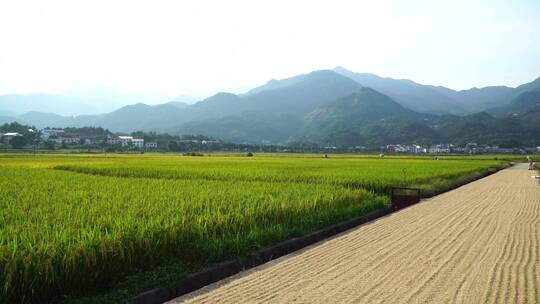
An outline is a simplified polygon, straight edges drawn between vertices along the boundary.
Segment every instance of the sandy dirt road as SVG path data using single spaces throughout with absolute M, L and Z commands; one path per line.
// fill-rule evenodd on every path
M 501 171 L 493 175 L 349 231 L 336 237 L 235 276 L 173 301 L 192 303 L 476 303 L 540 303 L 540 186 L 531 177 L 535 172 L 518 167 Z

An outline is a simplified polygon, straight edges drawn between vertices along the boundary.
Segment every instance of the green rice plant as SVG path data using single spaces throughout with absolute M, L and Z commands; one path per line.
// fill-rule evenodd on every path
M 327 159 L 307 155 L 293 156 L 258 156 L 250 158 L 216 155 L 194 158 L 158 154 L 152 155 L 35 155 L 0 155 L 0 303 L 61 301 L 65 296 L 74 297 L 112 288 L 128 275 L 166 265 L 177 265 L 187 273 L 192 265 L 204 265 L 243 255 L 260 247 L 288 239 L 387 206 L 388 198 L 384 196 L 392 186 L 413 185 L 432 190 L 442 189 L 492 168 L 505 166 L 503 161 L 480 159 L 459 159 L 437 160 L 422 158 L 376 158 L 369 156 L 345 156 Z
M 387 194 L 392 186 L 405 186 L 415 184 L 428 184 L 436 178 L 445 180 L 449 180 L 488 168 L 504 166 L 504 162 L 493 160 L 438 160 L 411 158 L 413 159 L 397 158 L 392 159 L 360 158 L 345 159 L 273 158 L 248 159 L 242 158 L 221 158 L 209 157 L 200 159 L 160 160 L 135 159 L 125 162 L 102 163 L 104 162 L 66 164 L 54 166 L 55 169 L 95 175 L 123 177 L 127 178 L 136 177 L 163 179 L 188 179 L 254 181 L 275 182 L 328 184 L 367 189 L 382 194 Z
M 1 167 L 0 176 L 0 284 L 0 299 L 10 302 L 47 301 L 57 299 L 66 294 L 76 295 L 93 290 L 106 289 L 129 273 L 176 261 L 209 263 L 241 255 L 258 247 L 280 241 L 384 206 L 386 200 L 361 189 L 344 189 L 337 186 L 314 184 L 292 185 L 281 183 L 191 180 L 172 180 L 91 176 L 53 170 L 9 167 Z

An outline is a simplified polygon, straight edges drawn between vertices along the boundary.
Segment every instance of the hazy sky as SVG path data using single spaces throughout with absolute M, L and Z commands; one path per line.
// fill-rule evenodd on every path
M 0 0 L 0 94 L 43 91 L 60 92 L 76 87 L 103 85 L 126 91 L 158 92 L 173 96 L 210 89 L 243 88 L 263 83 L 272 78 L 282 78 L 318 69 L 332 68 L 339 65 L 358 72 L 369 72 L 389 77 L 412 79 L 421 83 L 443 85 L 456 89 L 502 84 L 514 86 L 540 77 L 540 1 L 337 1 L 292 0 L 284 1 L 235 0 L 221 1 L 150 1 Z

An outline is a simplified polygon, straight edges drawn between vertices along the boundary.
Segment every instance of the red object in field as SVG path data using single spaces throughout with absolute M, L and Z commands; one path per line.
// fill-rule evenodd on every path
M 391 146 L 387 148 L 387 154 L 391 155 L 395 155 L 396 153 L 396 148 L 392 146 Z
M 391 196 L 392 208 L 394 211 L 402 209 L 414 204 L 418 203 L 420 200 L 420 189 L 416 188 L 399 188 L 395 187 L 397 188 L 392 188 L 391 192 Z

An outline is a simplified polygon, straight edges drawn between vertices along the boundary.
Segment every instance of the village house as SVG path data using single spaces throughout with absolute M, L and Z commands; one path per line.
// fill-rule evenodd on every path
M 215 140 L 202 140 L 200 143 L 204 145 L 209 144 L 219 143 L 219 141 Z
M 129 145 L 133 139 L 133 137 L 131 136 L 111 136 L 107 137 L 107 143 L 111 145 L 119 145 L 124 147 Z
M 131 142 L 134 147 L 143 148 L 144 148 L 144 139 L 139 139 L 133 138 L 131 141 Z
M 110 136 L 106 139 L 107 144 L 114 145 L 119 145 L 123 147 L 132 146 L 142 148 L 144 147 L 144 139 L 140 139 L 134 138 L 131 136 Z
M 65 131 L 62 129 L 56 129 L 46 128 L 42 130 L 41 131 L 41 139 L 45 140 L 45 141 L 49 139 L 52 135 L 53 138 L 54 136 L 59 137 L 65 134 Z
M 13 137 L 22 136 L 20 133 L 14 132 L 9 132 L 7 133 L 3 133 L 5 134 L 0 133 L 0 141 L 7 144 L 10 142 Z
M 77 144 L 92 145 L 104 142 L 103 137 L 98 135 L 89 135 L 73 133 L 68 133 L 63 129 L 59 128 L 46 128 L 41 130 L 40 137 L 42 141 L 48 141 L 53 142 L 59 144 Z
M 410 151 L 406 147 L 399 144 L 395 145 L 387 145 L 386 148 L 386 153 L 389 155 L 393 155 L 397 153 L 406 153 Z
M 429 153 L 439 154 L 444 153 L 451 153 L 452 144 L 439 144 L 438 145 L 430 146 L 429 151 Z
M 129 146 L 132 141 L 133 141 L 133 137 L 131 136 L 118 136 L 117 139 L 117 144 L 120 144 L 122 147 Z
M 426 148 L 423 147 L 419 145 L 413 144 L 409 146 L 408 145 L 408 149 L 410 153 L 415 154 L 425 153 L 427 152 Z
M 57 133 L 60 135 L 52 135 L 48 137 L 47 141 L 52 141 L 58 144 L 78 144 L 81 142 L 81 138 L 78 136 L 73 134 L 61 133 Z

